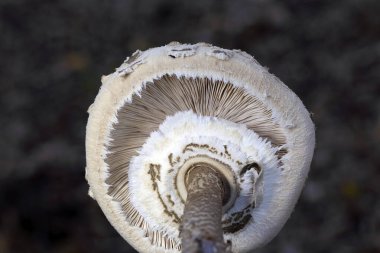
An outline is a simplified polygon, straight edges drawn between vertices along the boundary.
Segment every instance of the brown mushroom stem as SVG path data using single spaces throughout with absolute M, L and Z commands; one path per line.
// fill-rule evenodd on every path
M 222 209 L 223 199 L 226 195 L 225 184 L 222 177 L 219 172 L 210 165 L 203 163 L 199 163 L 194 165 L 190 168 L 186 178 L 187 196 L 180 232 L 182 243 L 182 253 L 225 253 L 227 247 L 224 241 L 221 221 L 222 217 Z

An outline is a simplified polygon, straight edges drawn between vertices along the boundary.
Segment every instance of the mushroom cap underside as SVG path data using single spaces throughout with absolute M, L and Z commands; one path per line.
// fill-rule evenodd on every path
M 90 193 L 97 201 L 110 222 L 129 243 L 141 252 L 179 252 L 181 247 L 178 231 L 187 191 L 183 186 L 185 171 L 189 164 L 205 160 L 223 165 L 221 172 L 228 178 L 233 191 L 225 206 L 222 222 L 225 240 L 230 241 L 233 252 L 246 252 L 264 244 L 275 236 L 287 220 L 298 198 L 308 172 L 314 148 L 314 126 L 307 111 L 298 97 L 284 84 L 256 62 L 252 56 L 238 50 L 228 50 L 201 43 L 193 45 L 173 43 L 165 46 L 137 52 L 129 58 L 113 73 L 102 78 L 102 86 L 94 102 L 90 107 L 86 138 L 86 177 L 90 186 Z

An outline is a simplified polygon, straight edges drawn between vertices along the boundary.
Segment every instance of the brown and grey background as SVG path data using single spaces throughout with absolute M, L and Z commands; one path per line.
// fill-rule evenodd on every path
M 0 253 L 87 253 L 121 253 L 134 252 L 110 225 L 95 202 L 87 196 L 88 186 L 84 179 L 85 156 L 84 141 L 88 107 L 92 102 L 100 86 L 100 75 L 111 73 L 133 51 L 166 44 L 173 40 L 192 43 L 202 41 L 228 48 L 239 48 L 253 55 L 298 94 L 312 113 L 317 130 L 317 146 L 308 181 L 296 208 L 286 226 L 270 244 L 255 252 L 262 253 L 300 253 L 304 252 L 323 253 L 380 253 L 380 27 L 380 0 L 291 0 L 285 1 L 265 0 L 204 0 L 200 1 L 138 0 L 64 0 L 60 1 L 42 0 L 0 0 L 0 249 Z

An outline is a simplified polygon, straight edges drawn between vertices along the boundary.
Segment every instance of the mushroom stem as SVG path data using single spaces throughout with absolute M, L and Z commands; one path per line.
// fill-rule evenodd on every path
M 223 199 L 227 193 L 225 189 L 223 178 L 218 171 L 210 165 L 205 163 L 199 163 L 193 165 L 189 170 L 186 177 L 187 197 L 180 230 L 180 234 L 182 242 L 182 253 L 225 253 L 227 247 L 224 241 L 221 221 L 222 217 L 222 209 Z

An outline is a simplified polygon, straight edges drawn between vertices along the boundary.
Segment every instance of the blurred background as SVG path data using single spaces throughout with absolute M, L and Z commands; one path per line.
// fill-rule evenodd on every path
M 137 49 L 141 50 L 175 41 L 194 43 L 203 41 L 227 48 L 239 48 L 251 54 L 299 95 L 312 114 L 317 130 L 317 146 L 308 181 L 294 212 L 282 231 L 271 243 L 255 252 L 260 253 L 299 253 L 303 252 L 368 253 L 380 252 L 380 0 L 306 0 L 302 1 L 250 0 L 204 0 L 200 1 L 138 0 L 61 0 L 0 0 L 0 249 L 0 253 L 38 252 L 69 253 L 120 253 L 135 252 L 112 228 L 96 203 L 87 194 L 88 187 L 84 178 L 85 160 L 84 142 L 88 108 L 98 92 L 101 75 L 108 74 L 121 64 L 125 58 Z

